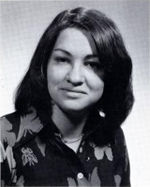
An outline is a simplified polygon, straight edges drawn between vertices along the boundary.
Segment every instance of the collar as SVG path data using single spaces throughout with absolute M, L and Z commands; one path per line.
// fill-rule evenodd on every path
M 19 116 L 19 124 L 17 127 L 16 131 L 14 132 L 16 136 L 16 141 L 14 147 L 16 148 L 21 145 L 29 141 L 34 138 L 35 138 L 35 136 L 39 135 L 42 140 L 46 141 L 50 139 L 50 138 L 52 139 L 56 137 L 56 135 L 60 134 L 60 132 L 59 130 L 51 119 L 50 118 L 49 123 L 46 124 L 42 123 L 42 122 L 37 114 L 35 109 L 33 108 L 32 108 L 29 113 L 23 116 Z M 101 118 L 96 114 L 93 116 L 92 114 L 92 117 L 90 116 L 83 130 L 83 135 L 84 133 L 83 139 L 89 138 L 92 135 L 98 130 L 100 129 L 103 123 Z M 15 121 L 14 119 L 13 121 Z

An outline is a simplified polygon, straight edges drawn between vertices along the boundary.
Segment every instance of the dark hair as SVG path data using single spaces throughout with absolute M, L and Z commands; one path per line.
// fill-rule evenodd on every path
M 41 38 L 33 56 L 29 69 L 26 74 L 21 83 L 16 94 L 15 107 L 18 112 L 22 115 L 27 113 L 30 107 L 34 107 L 45 123 L 48 123 L 49 116 L 51 115 L 51 99 L 48 91 L 47 84 L 47 65 L 52 51 L 58 36 L 61 31 L 67 28 L 73 27 L 81 30 L 86 33 L 88 40 L 93 41 L 97 52 L 99 57 L 100 62 L 104 72 L 104 92 L 101 98 L 92 111 L 94 115 L 98 110 L 102 110 L 106 115 L 103 121 L 105 122 L 104 128 L 107 135 L 111 135 L 114 130 L 120 126 L 127 116 L 132 107 L 133 103 L 132 82 L 131 78 L 132 70 L 132 62 L 130 57 L 126 49 L 121 35 L 118 29 L 113 21 L 98 10 L 88 9 L 80 7 L 70 10 L 66 10 L 57 15 L 56 17 L 48 27 Z

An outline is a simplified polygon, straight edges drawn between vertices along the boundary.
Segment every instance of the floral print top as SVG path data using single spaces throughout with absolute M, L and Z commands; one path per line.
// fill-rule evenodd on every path
M 48 125 L 42 125 L 34 110 L 33 112 L 24 116 L 19 116 L 16 112 L 3 117 L 0 119 L 1 137 L 0 147 L 1 151 L 0 159 L 1 163 L 1 186 L 53 186 L 87 186 L 100 186 L 98 187 L 107 186 L 130 186 L 129 174 L 129 161 L 124 136 L 121 128 L 116 131 L 116 139 L 114 145 L 108 144 L 107 146 L 99 147 L 88 140 L 88 137 L 83 138 L 76 153 L 62 142 L 58 135 L 57 129 L 54 137 L 50 136 L 51 133 Z

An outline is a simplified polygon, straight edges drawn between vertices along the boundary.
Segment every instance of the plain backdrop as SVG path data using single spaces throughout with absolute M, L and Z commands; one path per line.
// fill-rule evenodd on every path
M 150 171 L 150 104 L 149 82 L 150 80 L 149 73 L 150 69 L 149 68 L 150 59 L 149 54 L 150 35 L 149 24 L 149 12 L 150 4 L 149 0 L 103 0 L 105 1 L 98 0 L 92 1 L 85 0 L 79 1 L 56 0 L 54 1 L 1 1 L 0 4 L 0 116 L 14 111 L 13 104 L 15 91 L 18 85 L 29 65 L 32 56 L 40 37 L 50 22 L 56 15 L 56 14 L 65 9 L 74 8 L 78 6 L 82 6 L 90 8 L 94 8 L 100 10 L 113 19 L 118 26 L 123 36 L 126 46 L 133 61 L 133 86 L 135 98 L 135 103 L 132 112 L 122 126 L 125 134 L 130 159 L 131 169 L 131 182 L 133 187 L 141 187 L 150 186 L 150 179 L 149 175 Z

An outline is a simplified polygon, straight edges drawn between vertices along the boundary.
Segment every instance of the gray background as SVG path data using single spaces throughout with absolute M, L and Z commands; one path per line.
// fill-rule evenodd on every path
M 150 125 L 148 124 L 150 120 L 149 113 L 150 108 L 149 87 L 149 61 L 150 63 L 149 50 L 150 37 L 149 28 L 149 0 L 107 0 L 103 1 L 99 0 L 95 1 L 72 1 L 57 0 L 53 1 L 1 1 L 0 4 L 0 77 L 0 114 L 1 116 L 14 110 L 13 105 L 13 97 L 17 86 L 26 71 L 40 36 L 51 21 L 56 15 L 56 14 L 65 9 L 79 6 L 83 6 L 100 10 L 113 19 L 118 26 L 123 36 L 127 48 L 133 60 L 133 85 L 135 97 L 135 104 L 131 114 L 130 115 L 123 125 L 124 130 L 128 147 L 131 165 L 131 181 L 133 187 L 150 186 L 150 180 L 148 175 L 150 170 Z

